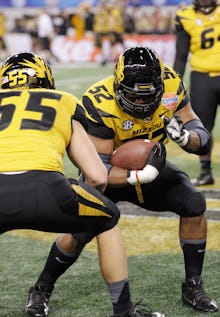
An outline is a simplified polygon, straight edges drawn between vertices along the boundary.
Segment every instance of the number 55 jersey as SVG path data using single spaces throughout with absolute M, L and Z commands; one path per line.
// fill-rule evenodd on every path
M 63 173 L 63 157 L 65 150 L 69 143 L 72 133 L 72 119 L 78 120 L 87 128 L 87 121 L 84 113 L 84 109 L 76 97 L 66 92 L 55 90 L 38 88 L 40 89 L 25 89 L 21 90 L 15 89 L 5 89 L 0 91 L 0 158 L 1 172 L 31 170 L 36 170 L 57 171 Z

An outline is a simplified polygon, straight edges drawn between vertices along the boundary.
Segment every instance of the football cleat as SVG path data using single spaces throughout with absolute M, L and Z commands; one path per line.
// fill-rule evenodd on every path
M 115 315 L 111 315 L 110 317 L 165 317 L 165 315 L 163 313 L 157 312 L 146 311 L 142 309 L 138 309 L 137 307 L 137 303 L 136 305 L 133 305 L 129 312 L 124 313 Z
M 211 173 L 207 173 L 209 174 L 199 174 L 201 175 L 197 178 L 191 180 L 191 183 L 195 186 L 211 185 L 215 184 L 213 183 L 215 182 L 213 177 Z
M 41 317 L 47 316 L 49 311 L 48 302 L 49 304 L 49 299 L 52 293 L 52 290 L 45 289 L 43 290 L 39 287 L 35 286 L 30 288 L 28 297 L 28 301 L 26 305 L 26 311 L 30 316 Z
M 184 304 L 189 306 L 193 308 L 198 311 L 205 312 L 210 312 L 210 313 L 218 311 L 218 307 L 215 301 L 216 300 L 211 299 L 205 292 L 203 288 L 203 282 L 201 277 L 200 276 L 196 276 L 182 283 L 182 300 Z

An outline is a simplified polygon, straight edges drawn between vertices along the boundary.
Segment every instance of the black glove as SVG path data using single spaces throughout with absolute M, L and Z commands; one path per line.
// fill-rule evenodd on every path
M 165 163 L 166 157 L 166 149 L 163 143 L 159 142 L 157 142 L 153 147 L 149 156 L 147 160 L 147 165 L 151 165 L 153 166 L 159 171 L 161 170 Z
M 183 126 L 183 122 L 181 120 L 178 116 L 179 115 L 174 115 L 171 119 L 166 116 L 161 117 L 163 118 L 166 133 L 169 138 L 180 146 L 183 147 L 188 144 L 190 134 L 188 130 L 185 130 Z
M 165 146 L 161 143 L 157 142 L 153 147 L 149 156 L 146 163 L 145 167 L 141 170 L 134 170 L 129 172 L 129 176 L 126 180 L 132 185 L 134 185 L 138 183 L 142 184 L 145 183 L 149 183 L 155 180 L 165 163 L 166 157 L 166 150 Z

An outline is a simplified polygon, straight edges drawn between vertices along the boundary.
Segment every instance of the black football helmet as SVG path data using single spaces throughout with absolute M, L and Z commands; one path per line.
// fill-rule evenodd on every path
M 6 59 L 2 64 L 0 70 L 0 87 L 3 89 L 16 89 L 39 88 L 44 88 L 55 89 L 54 80 L 49 66 L 42 57 L 34 53 L 30 52 L 22 52 L 11 56 Z
M 200 11 L 204 14 L 208 14 L 212 12 L 217 6 L 217 0 L 192 0 L 193 5 L 195 9 L 195 10 Z
M 134 117 L 139 118 L 146 118 L 151 116 L 155 111 L 159 105 L 163 94 L 164 88 L 163 75 L 164 77 L 164 67 L 159 57 L 154 50 L 146 47 L 133 47 L 128 49 L 122 54 L 121 54 L 116 64 L 114 71 L 114 88 L 117 102 L 124 111 Z

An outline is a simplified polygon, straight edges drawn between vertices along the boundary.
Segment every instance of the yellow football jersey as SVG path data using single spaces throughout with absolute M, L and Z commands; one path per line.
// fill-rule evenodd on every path
M 167 143 L 168 139 L 164 129 L 164 125 L 162 116 L 165 115 L 171 118 L 176 110 L 182 108 L 188 103 L 189 99 L 188 95 L 186 93 L 184 85 L 179 75 L 170 67 L 165 67 L 164 84 L 164 92 L 159 106 L 150 118 L 145 119 L 135 118 L 124 112 L 116 102 L 113 85 L 114 81 L 113 76 L 107 78 L 94 84 L 87 90 L 83 96 L 83 103 L 87 111 L 87 116 L 89 123 L 89 127 L 88 132 L 97 137 L 104 139 L 114 139 L 115 148 L 124 142 L 134 138 L 144 138 L 156 141 Z
M 203 14 L 199 11 L 195 11 L 193 7 L 189 5 L 189 7 L 184 8 L 177 11 L 175 22 L 178 31 L 185 30 L 189 34 L 190 38 L 190 65 L 192 70 L 202 72 L 211 72 L 216 73 L 220 72 L 220 11 L 220 7 L 216 7 L 216 9 L 208 14 Z
M 62 91 L 42 89 L 32 89 L 28 90 L 0 90 L 0 172 L 30 170 L 38 170 L 57 171 L 63 173 L 63 156 L 66 148 L 70 141 L 72 130 L 71 118 L 78 120 L 84 125 L 87 121 L 85 114 L 84 108 L 76 98 L 70 94 Z
M 100 6 L 95 13 L 94 18 L 94 20 L 93 29 L 95 33 L 107 33 L 109 31 L 108 26 L 108 13 L 105 9 Z

